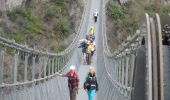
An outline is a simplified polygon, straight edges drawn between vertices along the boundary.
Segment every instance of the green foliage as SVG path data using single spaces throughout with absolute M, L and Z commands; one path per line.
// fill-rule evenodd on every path
M 66 49 L 68 47 L 65 45 L 61 45 L 59 49 L 58 47 L 58 52 L 60 52 Z
M 114 20 L 123 19 L 124 18 L 124 14 L 123 10 L 121 6 L 110 3 L 107 7 L 107 9 L 111 16 Z
M 24 34 L 23 34 L 19 32 L 15 32 L 13 33 L 9 33 L 11 34 L 10 37 L 10 38 L 14 39 L 17 43 L 23 43 L 25 39 L 25 38 Z
M 166 6 L 168 7 L 163 7 L 161 10 L 162 13 L 170 13 L 170 6 Z
M 15 22 L 18 26 L 16 30 L 18 31 L 16 32 L 12 32 L 15 30 L 11 30 L 11 36 L 8 36 L 16 40 L 16 42 L 22 43 L 26 41 L 24 37 L 26 36 L 24 35 L 28 33 L 34 35 L 37 33 L 40 33 L 42 28 L 42 23 L 40 19 L 32 14 L 32 9 L 30 8 L 26 9 L 22 9 L 18 8 L 17 9 L 11 12 L 8 12 L 8 15 L 11 20 L 11 21 Z
M 144 6 L 144 10 L 148 13 L 155 13 L 156 11 L 156 7 L 157 9 L 156 5 L 152 4 L 147 4 Z M 160 8 L 160 13 L 170 13 L 170 6 L 163 6 L 161 7 Z
M 66 36 L 70 35 L 71 28 L 69 27 L 71 27 L 70 24 L 69 20 L 66 18 L 64 18 L 60 20 L 59 23 L 58 22 L 54 28 L 54 30 L 58 31 L 59 32 L 61 36 L 68 37 Z
M 4 26 L 3 25 L 1 21 L 0 22 L 0 27 Z
M 138 27 L 138 19 L 139 15 L 138 11 L 137 13 L 138 9 L 142 9 L 140 8 L 134 9 L 135 7 L 139 7 L 134 1 L 130 0 L 128 2 L 122 5 L 121 6 L 110 2 L 107 6 L 108 15 L 111 17 L 114 23 L 114 26 L 116 30 L 115 29 L 116 34 L 115 32 L 116 37 L 113 37 L 117 39 L 115 40 L 117 44 L 114 45 L 117 46 L 121 44 L 126 38 L 126 37 L 135 33 L 135 31 Z M 114 51 L 114 50 L 115 49 L 111 50 Z M 115 46 L 114 48 L 116 48 Z
M 155 12 L 156 10 L 155 6 L 152 4 L 148 4 L 144 6 L 144 10 L 149 13 Z
M 54 5 L 52 5 L 46 9 L 45 13 L 45 17 L 49 17 L 50 18 L 57 16 L 61 13 L 61 7 Z
M 15 39 L 15 41 L 21 43 L 25 43 L 25 42 L 29 44 L 34 45 L 34 42 L 39 42 L 40 40 L 40 36 L 44 40 L 42 44 L 43 44 L 44 48 L 51 48 L 53 52 L 54 51 L 58 51 L 59 45 L 61 42 L 61 45 L 63 41 L 59 41 L 62 40 L 67 37 L 72 33 L 72 29 L 75 26 L 71 26 L 71 23 L 75 24 L 74 23 L 74 18 L 72 19 L 73 16 L 77 20 L 81 13 L 82 7 L 80 4 L 81 1 L 77 0 L 71 1 L 73 0 L 48 0 L 45 2 L 43 2 L 35 0 L 30 0 L 32 1 L 28 3 L 25 8 L 23 7 L 19 7 L 14 10 L 6 12 L 9 19 L 9 24 L 7 27 L 7 32 L 4 32 L 4 37 Z M 73 6 L 75 6 L 74 13 L 76 13 L 70 16 L 70 11 Z M 51 42 L 53 42 L 53 45 L 51 45 Z M 53 39 L 48 39 L 51 38 Z
M 60 6 L 64 5 L 64 2 L 66 1 L 62 0 L 50 0 L 56 4 L 60 5 Z

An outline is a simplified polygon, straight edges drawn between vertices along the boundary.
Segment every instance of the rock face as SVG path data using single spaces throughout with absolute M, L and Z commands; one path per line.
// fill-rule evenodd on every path
M 26 2 L 33 1 L 31 0 L 0 0 L 0 11 L 9 10 L 11 10 L 18 6 L 26 5 L 25 4 Z M 49 0 L 35 0 L 39 2 L 47 1 Z

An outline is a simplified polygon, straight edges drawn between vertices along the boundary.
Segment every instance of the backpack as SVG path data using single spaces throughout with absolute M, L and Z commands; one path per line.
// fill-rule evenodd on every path
M 72 77 L 71 74 L 72 73 L 68 73 L 67 77 L 68 75 L 68 87 L 74 89 L 72 88 L 78 87 L 78 83 L 79 81 L 78 76 L 76 72 L 74 72 Z
M 88 89 L 86 90 L 93 89 L 98 89 L 97 81 L 96 78 L 95 73 L 92 77 L 90 74 L 91 73 L 89 73 L 84 84 L 84 89 Z

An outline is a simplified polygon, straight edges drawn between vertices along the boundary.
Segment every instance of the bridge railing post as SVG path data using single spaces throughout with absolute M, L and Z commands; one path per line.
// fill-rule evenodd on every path
M 51 58 L 49 56 L 48 63 L 48 76 L 51 75 Z
M 32 70 L 31 68 L 32 74 L 32 80 L 36 79 L 35 78 L 35 66 L 36 68 L 35 62 L 36 56 L 33 56 L 32 61 Z
M 125 76 L 124 77 L 125 73 L 124 69 L 125 67 L 125 59 L 126 58 L 122 57 L 122 75 L 121 80 L 122 78 L 121 85 L 124 86 L 124 80 L 125 82 L 124 78 Z M 124 93 L 125 92 L 124 89 L 124 87 L 121 92 Z
M 121 86 L 123 86 L 123 81 L 122 83 L 123 77 L 123 57 L 121 57 L 120 72 L 120 92 L 122 93 L 123 90 Z
M 43 64 L 42 66 L 43 62 L 43 59 L 40 55 L 38 66 L 38 76 L 39 80 L 42 76 L 41 77 L 42 72 Z
M 55 56 L 54 61 L 54 73 L 57 72 L 57 65 L 56 60 L 57 60 Z
M 47 59 L 49 58 L 44 57 L 43 61 L 44 67 L 44 78 L 45 78 L 47 74 L 46 70 L 47 72 Z
M 61 70 L 60 69 L 60 58 L 58 56 L 57 61 L 57 71 Z
M 124 59 L 126 59 L 125 72 L 125 86 L 128 87 L 128 83 L 129 71 L 129 55 L 125 57 L 127 58 Z M 128 96 L 128 91 L 127 92 L 126 90 L 125 95 Z
M 113 73 L 113 78 L 115 82 L 116 80 L 116 60 L 114 60 Z
M 65 57 L 63 55 L 62 58 L 62 66 L 61 66 L 63 69 Z
M 119 58 L 119 62 L 118 71 L 118 83 L 121 83 L 120 79 L 121 75 L 121 58 Z M 120 87 L 118 87 L 119 92 L 120 91 Z
M 28 66 L 28 55 L 26 54 L 25 58 L 25 62 L 24 75 L 24 79 L 25 83 L 27 80 L 27 76 L 28 72 L 27 74 Z
M 129 73 L 130 75 L 129 78 L 129 82 L 131 83 L 128 84 L 130 88 L 131 87 L 132 89 L 133 82 L 132 84 L 133 80 L 134 73 L 135 63 L 135 58 L 136 58 L 135 54 L 132 54 L 130 60 L 130 66 L 131 64 L 129 72 L 130 71 Z M 131 90 L 130 95 L 132 92 Z
M 13 78 L 13 82 L 14 84 L 17 83 L 17 79 L 18 69 L 18 54 L 17 52 L 14 56 L 13 61 L 13 76 L 12 74 Z
M 51 63 L 52 70 L 52 76 L 54 73 L 54 59 L 53 57 L 51 62 L 52 64 Z
M 119 67 L 118 69 L 119 65 L 119 60 L 116 60 L 116 80 L 118 83 L 118 78 L 119 74 L 118 76 Z
M 3 82 L 3 76 L 4 64 L 4 50 L 1 50 L 0 55 L 0 84 L 4 83 Z

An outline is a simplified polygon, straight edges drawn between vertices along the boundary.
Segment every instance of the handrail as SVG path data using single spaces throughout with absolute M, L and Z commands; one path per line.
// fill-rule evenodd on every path
M 107 79 L 110 81 L 111 81 L 112 86 L 116 88 L 118 88 L 119 92 L 125 97 L 131 98 L 129 92 L 130 94 L 133 88 L 132 86 L 128 86 L 127 84 L 122 84 L 118 82 L 118 81 L 114 79 L 112 75 L 110 73 L 113 73 L 111 72 L 109 71 L 112 69 L 108 68 L 108 67 L 109 64 L 106 63 L 110 63 L 106 61 L 109 60 L 109 59 L 113 61 L 119 59 L 119 60 L 123 59 L 129 55 L 136 53 L 134 51 L 140 47 L 141 45 L 142 38 L 146 36 L 146 32 L 140 28 L 144 27 L 142 26 L 137 30 L 135 34 L 131 37 L 128 37 L 127 40 L 124 41 L 115 52 L 112 53 L 109 48 L 109 46 L 107 40 L 106 28 L 106 24 L 105 19 L 106 21 L 105 12 L 105 5 L 103 2 L 103 9 L 102 14 L 103 12 L 102 19 L 103 23 L 102 25 L 103 33 L 102 31 L 103 43 L 104 59 L 105 59 L 104 61 L 105 67 L 104 65 L 104 70 L 106 74 Z M 127 72 L 123 72 L 121 73 L 128 74 L 128 70 L 126 70 Z M 120 64 L 120 65 L 116 66 L 120 68 L 122 67 L 120 66 L 124 66 Z M 122 80 L 121 81 L 123 80 L 122 75 L 120 78 L 120 76 L 118 77 Z M 116 65 L 112 66 L 109 66 L 110 67 L 115 67 Z M 142 22 L 142 24 L 143 26 L 143 23 L 146 23 L 144 22 Z M 144 26 L 146 29 L 146 25 L 144 25 Z M 124 65 L 127 67 L 128 67 L 128 65 Z M 114 72 L 113 72 L 114 75 L 116 73 Z M 135 69 L 131 69 L 132 71 Z M 123 63 L 125 62 L 120 61 Z M 113 70 L 115 71 L 115 69 Z M 119 71 L 118 73 L 120 73 Z M 126 81 L 127 83 L 127 80 Z

